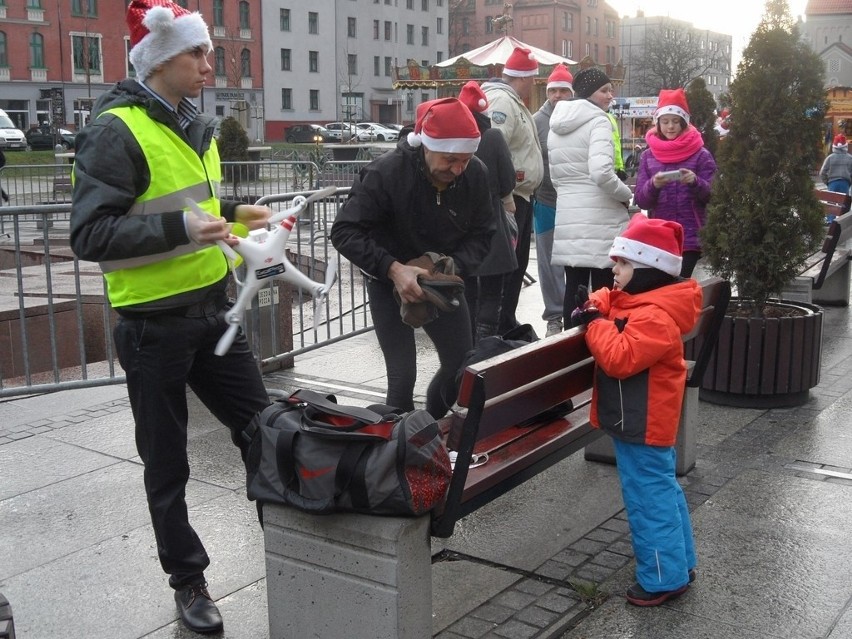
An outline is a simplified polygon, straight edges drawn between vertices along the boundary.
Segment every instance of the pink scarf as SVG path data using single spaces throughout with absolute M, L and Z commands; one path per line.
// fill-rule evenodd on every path
M 657 136 L 656 128 L 652 128 L 647 131 L 645 138 L 649 148 L 657 160 L 665 164 L 682 162 L 690 157 L 703 147 L 703 139 L 697 129 L 692 125 L 688 125 L 687 130 L 673 140 L 668 140 Z

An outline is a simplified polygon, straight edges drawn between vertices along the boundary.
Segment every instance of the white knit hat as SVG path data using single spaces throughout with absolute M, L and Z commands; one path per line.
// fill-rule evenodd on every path
M 129 28 L 131 48 L 129 59 L 135 70 L 138 79 L 144 81 L 158 66 L 182 53 L 193 50 L 197 47 L 204 47 L 208 54 L 213 48 L 207 25 L 199 13 L 189 11 L 169 0 L 132 0 L 127 10 L 126 19 Z

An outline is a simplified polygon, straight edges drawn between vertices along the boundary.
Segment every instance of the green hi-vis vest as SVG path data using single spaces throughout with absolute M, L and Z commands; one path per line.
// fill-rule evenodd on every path
M 130 106 L 111 109 L 104 112 L 120 118 L 128 127 L 143 151 L 151 177 L 147 190 L 139 196 L 127 215 L 151 215 L 182 210 L 186 207 L 185 198 L 192 198 L 202 209 L 216 217 L 220 216 L 218 191 L 221 180 L 221 167 L 217 148 L 213 140 L 202 158 L 179 136 L 167 126 L 151 119 L 141 107 Z M 107 284 L 109 300 L 113 308 L 141 304 L 208 286 L 222 279 L 229 268 L 220 247 L 209 244 L 200 245 L 191 241 L 168 252 L 120 260 L 100 262 Z

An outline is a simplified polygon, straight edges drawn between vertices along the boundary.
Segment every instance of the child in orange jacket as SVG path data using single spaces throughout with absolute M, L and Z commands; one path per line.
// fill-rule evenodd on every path
M 656 606 L 685 592 L 695 575 L 696 559 L 691 524 L 685 497 L 675 475 L 675 446 L 686 377 L 682 337 L 693 328 L 701 310 L 702 292 L 696 280 L 680 278 L 684 229 L 677 222 L 634 215 L 624 233 L 615 239 L 609 255 L 615 261 L 613 289 L 603 288 L 591 294 L 576 312 L 578 321 L 587 324 L 586 341 L 596 362 L 591 414 L 592 424 L 612 435 L 620 481 L 636 560 L 636 583 L 627 590 L 627 600 L 634 605 Z

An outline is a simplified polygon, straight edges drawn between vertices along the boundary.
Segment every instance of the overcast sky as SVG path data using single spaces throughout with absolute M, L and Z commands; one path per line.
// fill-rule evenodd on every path
M 606 0 L 608 5 L 619 12 L 620 16 L 635 17 L 637 9 L 643 9 L 645 16 L 666 16 L 691 22 L 696 27 L 731 35 L 733 48 L 732 63 L 734 72 L 741 57 L 742 51 L 760 20 L 764 5 L 764 0 Z M 803 13 L 808 0 L 788 0 L 792 16 L 795 21 Z

